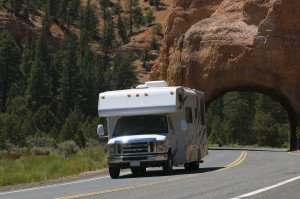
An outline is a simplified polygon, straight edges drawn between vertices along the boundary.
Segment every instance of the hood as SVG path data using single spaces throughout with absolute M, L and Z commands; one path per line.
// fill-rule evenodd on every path
M 165 141 L 166 139 L 166 135 L 150 134 L 146 134 L 144 135 L 138 135 L 122 136 L 114 138 L 109 139 L 108 144 L 113 144 L 117 142 L 123 142 L 121 143 L 132 142 L 139 142 L 156 141 Z

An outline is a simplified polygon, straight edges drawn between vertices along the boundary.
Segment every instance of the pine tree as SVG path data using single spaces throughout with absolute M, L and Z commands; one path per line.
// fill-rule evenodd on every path
M 46 11 L 48 12 L 49 16 L 51 16 L 55 17 L 56 15 L 57 10 L 57 6 L 58 2 L 55 0 L 48 0 L 47 2 L 46 9 L 47 9 Z
M 93 52 L 90 51 L 92 50 L 88 50 L 85 54 L 83 61 L 84 65 L 83 64 L 81 72 L 83 76 L 83 98 L 85 102 L 84 104 L 85 106 L 81 108 L 83 109 L 87 116 L 88 115 L 95 115 L 96 106 L 95 99 L 97 99 L 97 94 L 99 93 L 98 86 L 98 77 L 96 65 L 95 66 L 94 61 L 93 56 L 94 58 Z
M 162 32 L 162 25 L 160 23 L 156 23 L 153 29 L 153 32 L 152 33 L 156 35 L 163 35 Z
M 49 17 L 48 11 L 46 11 L 46 12 L 42 19 L 42 33 L 43 31 L 46 36 L 51 36 L 51 30 L 50 32 L 51 24 Z
M 139 28 L 140 27 L 143 25 L 144 25 L 144 18 L 143 14 L 142 9 L 141 7 L 135 7 L 133 10 L 133 19 L 135 27 Z
M 146 62 L 150 60 L 151 56 L 151 51 L 147 48 L 145 48 L 141 57 L 141 61 L 143 62 L 143 67 L 146 67 Z
M 129 39 L 127 35 L 127 28 L 125 22 L 124 24 L 124 20 L 120 14 L 119 13 L 117 21 L 117 25 L 118 33 L 122 40 L 122 42 L 124 45 L 127 44 Z
M 150 45 L 151 49 L 156 50 L 158 50 L 159 47 L 158 46 L 157 40 L 156 39 L 154 35 L 153 34 L 152 40 L 151 38 Z
M 84 30 L 88 32 L 89 38 L 93 38 L 96 34 L 97 31 L 96 30 L 97 21 L 93 10 L 90 3 L 90 0 L 88 0 L 86 5 L 82 11 L 80 21 L 80 30 L 82 31 Z
M 60 127 L 60 123 L 59 121 L 56 117 L 51 111 L 48 106 L 44 105 L 42 105 L 35 114 L 34 120 L 36 128 L 39 130 L 44 134 L 49 135 L 52 129 L 55 128 L 57 128 L 56 129 Z
M 61 22 L 64 23 L 67 21 L 67 12 L 68 4 L 68 0 L 60 0 L 58 15 Z
M 62 49 L 61 53 L 62 57 L 62 69 L 59 81 L 59 92 L 60 98 L 65 115 L 68 115 L 70 110 L 75 106 L 75 104 L 80 102 L 82 85 L 81 80 L 82 80 L 80 68 L 77 64 L 77 60 L 73 58 L 77 57 L 77 38 L 75 34 L 71 34 L 66 36 L 62 41 L 61 47 Z
M 162 0 L 149 0 L 149 4 L 151 5 L 155 5 L 157 11 L 159 9 L 159 5 L 161 1 Z
M 109 0 L 99 0 L 100 6 L 100 8 L 102 12 L 102 18 L 105 20 L 108 16 L 109 14 L 108 11 L 109 13 L 108 9 L 111 5 L 113 3 Z
M 60 131 L 59 137 L 59 141 L 61 142 L 70 140 L 74 140 L 75 138 L 75 134 L 73 129 L 72 128 L 70 123 L 68 119 L 67 119 L 62 128 Z
M 133 56 L 131 52 L 129 52 L 125 54 L 117 53 L 114 60 L 114 68 L 113 72 L 114 76 L 114 85 L 113 89 L 127 89 L 131 87 L 133 85 L 138 83 L 138 81 L 136 77 L 136 68 L 132 63 L 134 59 L 133 60 Z
M 121 5 L 121 0 L 117 0 L 117 1 L 114 5 L 112 9 L 113 13 L 116 15 L 118 15 L 123 12 L 123 9 Z
M 31 69 L 29 83 L 27 90 L 28 102 L 29 107 L 34 111 L 38 110 L 38 108 L 42 105 L 48 105 L 51 101 L 52 96 L 51 85 L 52 82 L 51 77 L 52 70 L 50 56 L 48 51 L 46 37 L 44 32 L 42 32 L 38 39 L 37 44 L 35 51 L 35 57 L 34 62 Z
M 10 6 L 11 10 L 12 13 L 19 14 L 19 12 L 20 12 L 22 8 L 23 0 L 10 0 L 8 1 Z
M 81 128 L 80 128 L 75 135 L 75 143 L 81 148 L 85 148 L 86 144 L 86 139 Z
M 71 24 L 78 19 L 79 14 L 80 2 L 81 4 L 80 0 L 71 0 L 70 2 L 69 0 L 68 11 L 68 16 L 70 19 Z
M 27 86 L 28 80 L 28 76 L 29 78 L 31 68 L 34 60 L 34 41 L 31 28 L 28 28 L 27 30 L 26 37 L 26 41 L 25 45 L 23 49 L 21 69 L 22 72 L 24 77 L 24 82 L 25 86 Z
M 0 129 L 0 150 L 3 150 L 7 148 L 6 143 L 5 135 L 4 134 L 1 128 Z
M 104 22 L 104 27 L 103 27 L 101 43 L 100 48 L 101 51 L 104 55 L 104 64 L 107 69 L 109 66 L 110 57 L 109 56 L 114 50 L 115 37 L 114 26 L 115 26 L 113 20 L 112 21 L 111 17 L 107 17 L 105 21 Z
M 227 142 L 228 144 L 237 143 L 240 145 L 244 143 L 245 143 L 245 136 L 250 130 L 250 128 L 248 124 L 251 123 L 252 119 L 253 119 L 250 114 L 248 114 L 251 110 L 248 103 L 247 103 L 245 99 L 243 99 L 242 94 L 238 92 L 232 92 L 225 94 L 223 100 L 224 109 L 223 107 L 224 123 L 224 129 L 227 134 L 228 134 L 228 138 Z
M 0 34 L 0 111 L 6 112 L 5 111 L 6 107 L 6 103 L 10 89 L 11 85 L 22 77 L 20 69 L 21 57 L 20 51 L 14 40 L 9 33 L 5 30 Z
M 126 0 L 126 6 L 127 10 L 126 11 L 129 15 L 129 25 L 130 35 L 132 35 L 133 31 L 133 25 L 134 21 L 133 16 L 134 15 L 133 10 L 139 5 L 138 0 Z
M 4 118 L 3 121 L 2 133 L 6 136 L 6 140 L 13 144 L 21 147 L 26 146 L 26 139 L 24 130 L 20 124 L 18 123 L 16 118 L 7 114 Z
M 145 17 L 145 21 L 148 25 L 149 26 L 151 25 L 153 21 L 155 21 L 156 18 L 153 14 L 153 12 L 151 8 L 149 7 L 144 7 Z
M 78 65 L 81 66 L 83 65 L 83 61 L 86 51 L 88 51 L 90 48 L 89 43 L 90 39 L 88 33 L 88 31 L 84 29 L 82 30 L 81 31 L 81 32 L 79 40 L 79 52 L 78 61 Z

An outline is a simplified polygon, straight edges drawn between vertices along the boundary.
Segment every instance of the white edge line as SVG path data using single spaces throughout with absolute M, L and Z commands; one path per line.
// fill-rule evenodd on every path
M 105 178 L 109 178 L 111 176 L 104 176 L 96 178 L 95 178 L 84 180 L 83 180 L 72 182 L 63 183 L 51 185 L 38 187 L 32 188 L 24 189 L 13 191 L 9 191 L 0 193 L 0 195 L 4 195 L 9 194 L 22 192 L 29 191 L 37 190 L 42 189 L 55 187 L 68 185 L 81 183 L 86 182 L 92 181 Z M 129 174 L 132 172 L 124 172 L 126 173 L 121 173 L 124 174 Z
M 300 153 L 290 152 L 288 153 L 295 155 L 300 155 Z
M 300 179 L 300 176 L 296 176 L 298 177 L 295 177 L 291 179 L 284 181 L 274 185 L 260 189 L 246 194 L 233 198 L 230 199 L 239 199 L 255 195 L 256 194 L 269 190 L 283 185 L 294 181 Z

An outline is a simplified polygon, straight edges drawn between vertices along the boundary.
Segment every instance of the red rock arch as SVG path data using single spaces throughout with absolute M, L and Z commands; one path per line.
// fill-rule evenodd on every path
M 181 85 L 205 91 L 207 104 L 217 96 L 229 90 L 239 90 L 260 92 L 272 97 L 283 105 L 289 113 L 291 126 L 291 139 L 290 143 L 292 148 L 296 148 L 296 126 L 300 126 L 300 0 L 221 0 L 217 1 L 209 0 L 192 0 L 188 1 L 178 0 L 175 4 L 167 22 L 164 44 L 159 61 L 153 68 L 150 75 L 150 79 L 166 79 L 170 85 Z

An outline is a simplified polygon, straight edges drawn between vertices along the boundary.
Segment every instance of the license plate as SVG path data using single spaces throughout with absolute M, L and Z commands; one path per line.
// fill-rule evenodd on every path
M 140 166 L 140 161 L 131 161 L 130 164 L 130 166 Z

